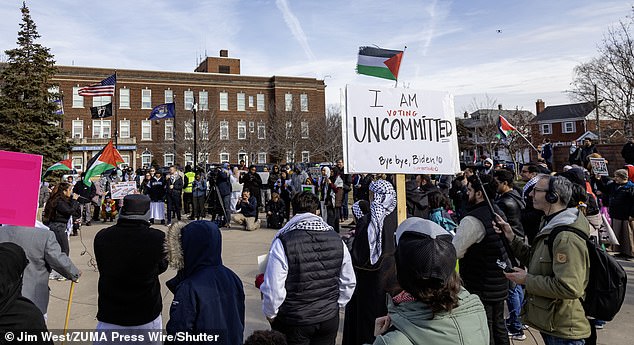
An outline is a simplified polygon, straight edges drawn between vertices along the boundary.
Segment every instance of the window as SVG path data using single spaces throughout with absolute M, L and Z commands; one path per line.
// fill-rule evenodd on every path
M 229 138 L 229 125 L 228 121 L 221 121 L 220 124 L 220 140 L 228 140 Z
M 92 137 L 95 138 L 110 138 L 111 132 L 111 120 L 93 120 L 92 123 Z
M 206 91 L 200 91 L 199 94 L 199 109 L 202 110 L 208 110 L 209 108 L 208 96 L 208 92 Z
M 575 122 L 564 122 L 562 125 L 562 133 L 574 133 L 576 130 Z
M 238 164 L 239 162 L 239 161 L 244 160 L 246 165 L 248 166 L 249 165 L 249 161 L 248 163 L 249 158 L 247 154 L 244 150 L 240 150 L 238 153 Z
M 258 139 L 266 139 L 266 126 L 264 122 L 259 122 L 257 128 L 257 135 Z
M 130 165 L 130 156 L 128 155 L 121 155 L 122 158 L 124 162 L 119 164 L 119 168 L 123 169 L 129 167 Z
M 83 120 L 73 120 L 72 123 L 72 138 L 82 139 L 83 137 Z
M 165 153 L 164 156 L 164 166 L 169 166 L 174 165 L 174 159 L 175 155 L 172 153 Z
M 237 111 L 245 111 L 245 94 L 243 93 L 238 93 L 237 96 Z
M 166 89 L 164 93 L 165 102 L 163 103 L 173 103 L 173 90 L 169 89 Z
M 220 92 L 219 95 L 219 109 L 222 111 L 227 111 L 228 109 L 228 93 L 224 92 Z
M 552 133 L 551 124 L 542 124 L 541 127 L 541 134 L 550 134 Z
M 119 137 L 122 138 L 130 138 L 130 120 L 120 120 L 119 123 Z
M 184 92 L 184 106 L 185 110 L 192 110 L 192 109 L 194 102 L 194 96 L 193 91 L 192 91 L 189 90 Z
M 285 111 L 292 111 L 292 101 L 293 97 L 292 94 L 286 94 L 285 97 Z
M 267 153 L 265 152 L 259 152 L 257 156 L 258 164 L 264 164 L 266 163 Z
M 72 159 L 72 163 L 73 169 L 83 171 L 83 157 L 79 156 L 73 156 Z
M 256 100 L 257 104 L 257 108 L 256 109 L 261 112 L 265 111 L 264 94 L 257 94 L 257 98 Z
M 149 89 L 143 89 L 142 92 L 142 109 L 150 109 L 152 108 L 151 95 L 151 90 Z
M 185 159 L 185 166 L 189 165 L 192 166 L 194 165 L 193 158 L 193 154 L 191 153 L 185 153 L 184 157 Z
M 244 121 L 239 121 L 238 124 L 238 139 L 242 140 L 245 139 L 246 139 L 246 122 Z
M 109 96 L 93 96 L 92 99 L 93 107 L 103 106 L 109 104 L 107 103 L 111 103 L 111 97 Z
M 221 152 L 219 157 L 220 163 L 226 163 L 230 162 L 230 158 L 229 153 L 225 152 Z
M 254 100 L 253 96 L 249 96 L 248 99 L 248 105 L 251 109 L 254 105 Z
M 120 96 L 119 104 L 119 108 L 122 109 L 130 109 L 130 89 L 125 88 L 121 88 L 119 92 L 119 98 Z
M 308 110 L 308 95 L 306 94 L 301 94 L 300 97 L 300 107 L 302 112 L 307 112 Z
M 83 108 L 84 106 L 84 100 L 83 96 L 79 96 L 78 91 L 81 88 L 79 87 L 73 87 L 73 100 L 72 107 L 75 108 Z
M 301 122 L 301 138 L 304 139 L 308 139 L 309 137 L 309 123 L 307 122 Z
M 302 158 L 302 162 L 304 163 L 308 163 L 310 160 L 310 155 L 309 151 L 302 151 L 301 154 Z
M 293 151 L 289 150 L 286 153 L 286 161 L 287 163 L 291 163 L 294 162 L 294 156 Z
M 224 65 L 219 65 L 219 73 L 228 74 L 230 74 L 230 66 Z
M 193 140 L 194 133 L 193 130 L 193 121 L 191 120 L 189 120 L 184 122 L 184 139 L 187 140 Z
M 288 121 L 286 123 L 286 132 L 285 130 L 286 135 L 286 139 L 290 139 L 292 136 L 292 122 Z
M 150 151 L 146 149 L 141 155 L 141 163 L 144 168 L 148 168 L 151 166 L 152 156 L 151 152 Z
M 250 121 L 249 124 L 249 132 L 252 133 L 255 131 L 255 126 L 254 121 Z
M 202 120 L 199 125 L 200 135 L 201 138 L 200 139 L 204 140 L 208 140 L 209 128 L 209 122 L 205 120 Z
M 164 134 L 165 140 L 174 140 L 174 123 L 172 119 L 169 119 L 164 121 Z
M 142 120 L 142 127 L 141 140 L 151 140 L 151 121 L 149 120 Z

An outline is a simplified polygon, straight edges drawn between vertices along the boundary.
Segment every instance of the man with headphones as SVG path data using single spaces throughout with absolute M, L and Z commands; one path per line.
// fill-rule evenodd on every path
M 584 293 L 589 277 L 589 258 L 585 240 L 570 231 L 562 231 L 553 238 L 549 238 L 549 234 L 556 228 L 563 227 L 580 230 L 589 235 L 590 224 L 582 213 L 576 208 L 567 206 L 571 198 L 572 190 L 571 182 L 564 177 L 556 176 L 540 175 L 531 193 L 535 209 L 543 211 L 545 215 L 539 231 L 529 246 L 515 234 L 510 225 L 498 217 L 497 222 L 498 231 L 503 233 L 510 243 L 512 250 L 523 266 L 528 266 L 528 271 L 514 267 L 515 273 L 505 273 L 507 278 L 517 284 L 525 284 L 524 322 L 540 331 L 545 344 L 568 344 L 573 345 L 584 344 L 583 340 L 590 335 L 590 327 L 580 300 Z M 552 242 L 552 257 L 549 252 L 548 241 Z

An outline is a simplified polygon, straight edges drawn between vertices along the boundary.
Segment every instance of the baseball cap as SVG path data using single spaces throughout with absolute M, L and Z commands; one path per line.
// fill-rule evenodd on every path
M 412 216 L 399 225 L 396 232 L 396 240 L 397 244 L 396 259 L 399 282 L 407 291 L 409 283 L 419 279 L 436 279 L 444 282 L 450 277 L 455 269 L 457 257 L 455 248 L 452 243 L 452 235 L 440 226 L 432 221 Z

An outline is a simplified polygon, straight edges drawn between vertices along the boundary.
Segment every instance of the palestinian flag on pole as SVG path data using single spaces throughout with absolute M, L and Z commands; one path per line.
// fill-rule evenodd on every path
M 399 50 L 391 50 L 372 47 L 360 47 L 359 52 L 357 66 L 357 73 L 391 80 L 397 80 L 401 61 L 403 56 L 403 51 Z
M 63 160 L 54 164 L 46 170 L 42 178 L 46 177 L 46 176 L 54 171 L 67 171 L 72 170 L 72 158 L 68 158 L 70 159 Z
M 105 171 L 111 169 L 116 168 L 119 163 L 123 163 L 124 161 L 116 148 L 113 146 L 112 141 L 109 141 L 107 145 L 98 152 L 95 156 L 91 158 L 87 165 L 87 169 L 83 181 L 88 186 L 92 185 L 90 178 L 94 176 L 101 175 Z
M 498 130 L 499 132 L 498 137 L 501 138 L 506 138 L 514 131 L 516 131 L 516 128 L 509 123 L 504 117 L 500 115 L 498 121 Z

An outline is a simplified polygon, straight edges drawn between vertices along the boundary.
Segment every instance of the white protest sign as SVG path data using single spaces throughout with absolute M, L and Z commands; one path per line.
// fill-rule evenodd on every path
M 345 171 L 351 173 L 440 174 L 454 174 L 460 170 L 453 98 L 449 93 L 445 92 L 392 88 L 381 88 L 348 85 L 346 89 L 346 112 L 342 123 L 344 151 Z
M 592 166 L 593 173 L 597 175 L 604 176 L 609 176 L 607 164 L 604 158 L 590 158 L 590 162 Z
M 111 185 L 111 199 L 123 199 L 127 195 L 135 193 L 137 189 L 135 181 L 129 181 L 127 182 L 123 182 L 115 183 Z

